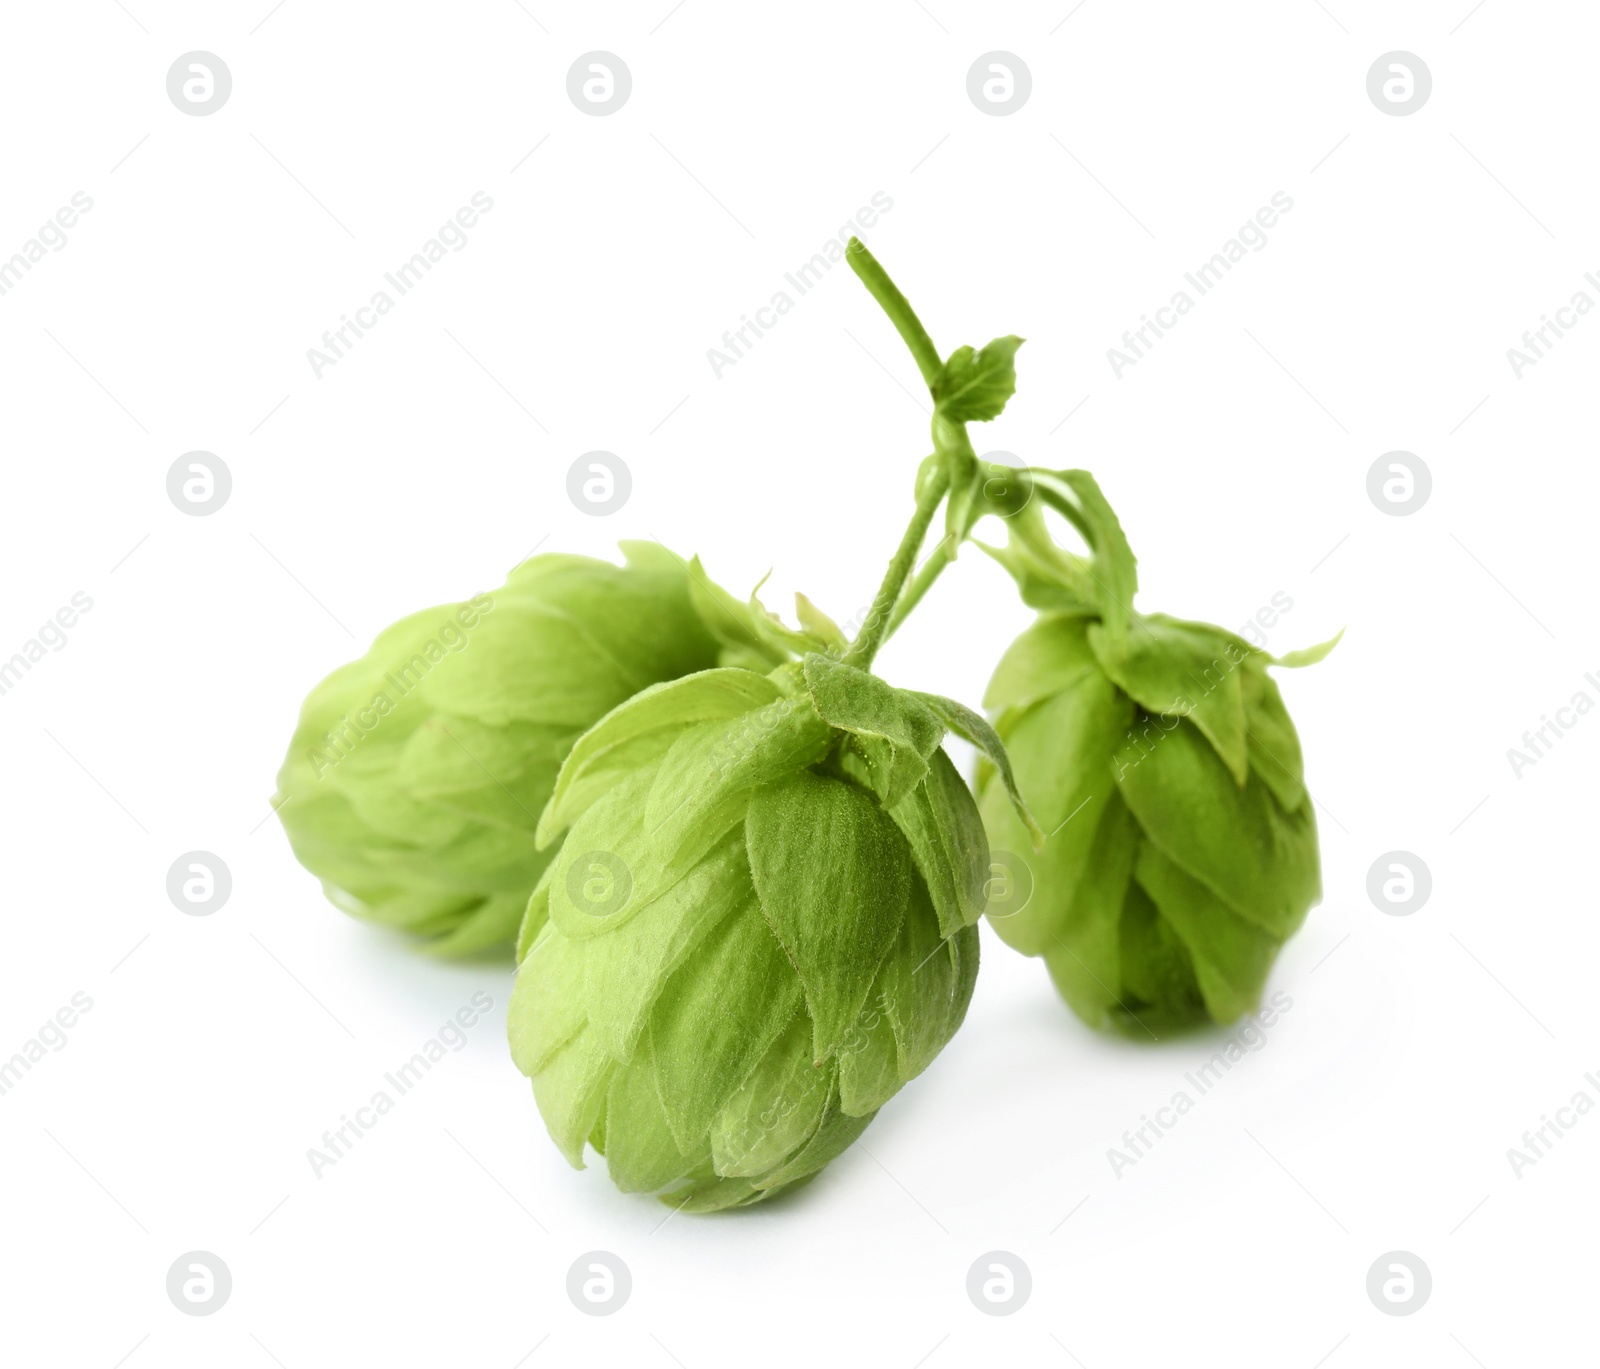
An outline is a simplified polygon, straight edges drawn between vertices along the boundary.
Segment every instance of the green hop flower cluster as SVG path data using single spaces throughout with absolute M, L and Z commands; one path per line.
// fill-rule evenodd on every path
M 410 615 L 381 632 L 365 656 L 334 671 L 307 698 L 281 770 L 274 804 L 299 862 L 320 878 L 331 902 L 357 917 L 413 933 L 444 954 L 469 954 L 511 943 L 532 889 L 550 857 L 533 839 L 538 818 L 572 741 L 608 710 L 648 685 L 716 665 L 727 649 L 696 607 L 712 592 L 699 571 L 656 543 L 625 543 L 626 566 L 571 555 L 542 555 L 523 563 L 492 593 Z
M 1267 667 L 1315 661 L 1334 644 L 1275 660 L 1219 627 L 1134 612 L 1135 563 L 1116 518 L 1089 474 L 1000 467 L 979 459 L 966 425 L 998 418 L 1015 391 L 1016 334 L 941 354 L 883 267 L 853 238 L 846 259 L 904 341 L 929 392 L 931 452 L 917 468 L 914 512 L 854 640 L 801 595 L 794 629 L 655 544 L 624 543 L 627 566 L 553 554 L 526 561 L 497 592 L 404 618 L 311 693 L 280 774 L 276 805 L 297 856 L 345 910 L 461 955 L 515 943 L 518 968 L 507 1020 L 512 1050 L 553 1140 L 574 1167 L 596 1151 L 616 1186 L 703 1213 L 754 1204 L 809 1180 L 854 1142 L 882 1106 L 929 1066 L 963 1023 L 977 978 L 981 916 L 1017 950 L 1044 957 L 1060 991 L 1085 1021 L 1156 1035 L 1253 1010 L 1277 951 L 1319 896 L 1318 838 L 1297 735 Z M 1006 520 L 1009 544 L 989 550 L 1040 616 L 1004 655 L 987 693 L 995 724 L 948 698 L 893 687 L 870 671 L 875 656 L 987 516 Z M 976 798 L 942 747 L 952 733 L 979 751 Z M 1044 524 L 1053 509 L 1085 538 L 1088 557 L 1062 552 Z M 923 551 L 941 509 L 944 534 Z
M 1017 781 L 1048 838 L 1042 850 L 1031 852 L 992 772 L 979 775 L 980 806 L 993 843 L 1006 850 L 988 912 L 996 932 L 1015 949 L 1044 958 L 1059 992 L 1090 1025 L 1163 1035 L 1209 1020 L 1226 1023 L 1254 1010 L 1276 954 L 1321 895 L 1317 834 L 1297 733 L 1267 667 L 1305 665 L 1321 658 L 1336 642 L 1277 659 L 1216 626 L 1133 611 L 1136 565 L 1115 515 L 1087 471 L 1033 472 L 1034 500 L 1010 520 L 1008 546 L 990 550 L 1012 573 L 1039 618 L 1006 650 L 984 699 L 1015 766 Z M 1093 554 L 1085 559 L 1056 548 L 1044 526 L 1043 508 L 1053 507 L 1077 527 Z
M 895 689 L 868 673 L 817 652 L 765 674 L 729 667 L 649 688 L 606 716 L 573 746 L 539 826 L 541 841 L 566 838 L 530 902 L 510 1016 L 511 1042 L 552 1137 L 575 1166 L 591 1143 L 622 1190 L 652 1191 L 693 1212 L 755 1203 L 813 1175 L 852 1142 L 883 1104 L 930 1063 L 962 1023 L 977 971 L 987 845 L 974 800 L 939 743 L 951 728 L 1002 754 L 985 721 L 950 701 Z

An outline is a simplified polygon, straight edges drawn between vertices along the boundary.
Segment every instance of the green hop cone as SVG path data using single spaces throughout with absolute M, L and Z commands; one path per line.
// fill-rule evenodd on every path
M 1254 1010 L 1278 950 L 1320 898 L 1319 842 L 1298 737 L 1268 667 L 1305 665 L 1320 659 L 1338 640 L 1275 660 L 1234 633 L 1211 625 L 1132 611 L 1136 564 L 1115 515 L 1087 471 L 1035 472 L 1035 500 L 1010 520 L 1008 546 L 986 549 L 1010 571 L 1040 617 L 1006 650 L 984 699 L 1015 766 L 1016 780 L 1048 838 L 1042 851 L 1032 852 L 990 769 L 979 775 L 980 806 L 994 846 L 1016 856 L 997 858 L 988 912 L 998 935 L 1027 955 L 1043 956 L 1058 990 L 1088 1024 L 1159 1036 L 1207 1021 L 1226 1023 Z M 1044 527 L 1043 507 L 1053 507 L 1076 527 L 1093 553 L 1088 559 L 1059 550 Z
M 588 1144 L 604 1156 L 615 1185 L 700 1212 L 754 1203 L 814 1175 L 862 1132 L 878 1108 L 930 1063 L 962 1023 L 975 980 L 987 845 L 974 800 L 939 744 L 948 728 L 999 748 L 985 720 L 949 701 L 899 690 L 836 658 L 837 642 L 768 673 L 725 667 L 647 689 L 605 717 L 572 748 L 540 823 L 541 840 L 566 839 L 528 904 L 508 1022 L 515 1062 L 528 1075 L 549 1134 L 575 1167 Z
M 570 555 L 539 555 L 518 566 L 497 591 L 408 616 L 380 633 L 365 656 L 332 672 L 308 697 L 278 778 L 277 809 L 299 862 L 321 879 L 329 899 L 348 913 L 423 937 L 440 953 L 467 954 L 511 944 L 535 883 L 553 855 L 535 842 L 536 823 L 572 741 L 606 712 L 646 686 L 732 660 L 776 663 L 788 654 L 771 646 L 747 610 L 664 547 L 625 542 L 626 566 Z

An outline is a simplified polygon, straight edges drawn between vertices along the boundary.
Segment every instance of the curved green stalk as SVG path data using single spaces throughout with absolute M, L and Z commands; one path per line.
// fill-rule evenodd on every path
M 944 364 L 930 337 L 907 300 L 878 261 L 858 238 L 849 239 L 846 258 L 851 268 L 883 309 L 908 347 L 925 383 L 931 392 Z
M 939 576 L 955 559 L 958 540 L 953 533 L 947 532 L 906 587 L 892 614 L 885 636 L 885 641 L 894 634 L 927 593 Z
M 879 648 L 887 638 L 898 601 L 932 521 L 949 488 L 948 475 L 941 469 L 934 472 L 918 495 L 917 506 L 875 597 L 863 627 L 843 658 L 844 663 L 864 670 L 869 668 Z

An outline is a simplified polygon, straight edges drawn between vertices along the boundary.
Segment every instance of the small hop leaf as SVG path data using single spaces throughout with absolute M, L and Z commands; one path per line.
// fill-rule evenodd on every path
M 1015 353 L 1025 340 L 1015 334 L 993 339 L 978 352 L 969 346 L 959 347 L 945 362 L 933 389 L 939 413 L 958 422 L 993 420 L 1001 413 L 1016 387 Z
M 1320 662 L 1338 645 L 1344 635 L 1342 628 L 1334 637 L 1314 646 L 1290 651 L 1281 657 L 1273 658 L 1272 663 L 1279 666 L 1289 668 L 1300 668 Z

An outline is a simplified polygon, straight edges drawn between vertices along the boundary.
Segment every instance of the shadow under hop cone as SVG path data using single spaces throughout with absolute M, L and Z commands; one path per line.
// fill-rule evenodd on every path
M 993 845 L 1018 855 L 998 858 L 988 912 L 997 934 L 1026 955 L 1043 956 L 1058 990 L 1084 1022 L 1146 1038 L 1213 1020 L 1224 1024 L 1254 1010 L 1277 952 L 1321 896 L 1318 840 L 1298 736 L 1267 666 L 1302 666 L 1320 659 L 1338 641 L 1276 659 L 1218 626 L 1134 612 L 1135 562 L 1116 517 L 1087 471 L 1036 472 L 1035 500 L 1010 520 L 1008 547 L 986 549 L 1010 571 L 1039 618 L 1009 648 L 993 675 L 985 701 L 1015 767 L 1016 781 L 1048 839 L 1042 852 L 1032 853 L 991 767 L 979 771 L 980 806 Z M 1042 516 L 1047 505 L 1069 519 L 1092 550 L 1089 559 L 1064 552 L 1052 542 Z
M 852 1143 L 882 1104 L 931 1062 L 962 1023 L 975 980 L 987 845 L 973 798 L 939 745 L 947 728 L 992 736 L 983 720 L 949 701 L 894 689 L 868 673 L 816 653 L 768 673 L 722 668 L 649 689 L 611 713 L 575 744 L 540 825 L 542 840 L 571 828 L 530 902 L 508 1022 L 514 1057 L 532 1084 L 548 1133 L 575 1167 L 588 1144 L 605 1157 L 612 1180 L 625 1191 L 652 1191 L 693 1212 L 753 1204 L 813 1175 Z
M 566 554 L 536 556 L 513 570 L 502 588 L 460 604 L 440 606 L 406 617 L 380 633 L 365 656 L 332 672 L 307 698 L 281 771 L 274 803 L 298 860 L 321 880 L 329 898 L 347 913 L 429 939 L 431 949 L 458 955 L 511 944 L 535 882 L 552 857 L 535 842 L 537 820 L 573 740 L 614 706 L 651 684 L 704 669 L 755 650 L 708 627 L 706 616 L 738 615 L 743 608 L 704 581 L 701 572 L 654 542 L 623 543 L 626 566 Z

